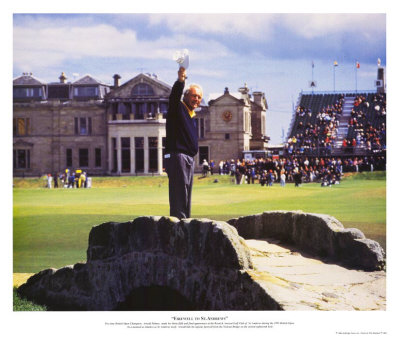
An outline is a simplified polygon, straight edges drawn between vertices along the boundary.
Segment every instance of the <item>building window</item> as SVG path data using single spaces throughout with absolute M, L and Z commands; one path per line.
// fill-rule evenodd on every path
M 118 113 L 118 103 L 112 103 L 111 106 L 112 114 L 115 115 Z
M 141 120 L 145 118 L 145 115 L 147 111 L 147 103 L 139 102 L 140 103 L 135 103 L 133 107 L 134 119 L 136 119 Z
M 48 98 L 51 99 L 62 99 L 66 100 L 69 99 L 70 95 L 69 93 L 70 91 L 70 86 L 68 85 L 49 85 L 48 88 Z
M 26 88 L 14 87 L 13 90 L 13 94 L 14 98 L 18 99 L 18 98 L 22 99 L 23 98 L 31 98 L 36 97 L 34 98 L 42 97 L 42 89 L 37 87 L 35 88 Z
M 72 167 L 73 163 L 72 165 L 72 150 L 73 149 L 70 148 L 66 149 L 66 167 Z
M 75 135 L 91 135 L 92 133 L 92 118 L 90 117 L 79 117 L 81 118 L 75 117 L 74 122 L 74 129 Z
M 137 103 L 133 103 L 131 107 L 131 113 L 134 114 L 134 119 L 139 120 L 141 120 L 145 118 L 145 114 L 147 113 L 147 108 L 148 104 L 147 103 L 139 102 Z
M 74 90 L 74 96 L 77 97 L 97 97 L 99 93 L 98 89 L 99 88 L 95 86 L 92 86 L 88 87 L 75 87 Z
M 74 120 L 74 131 L 75 135 L 79 135 L 79 118 L 75 117 Z
M 159 108 L 160 106 L 160 113 L 162 113 L 164 119 L 166 119 L 168 108 L 168 103 L 162 102 L 161 101 Z
M 79 134 L 82 135 L 87 135 L 88 133 L 87 121 L 86 118 L 80 118 L 79 121 L 80 126 L 79 127 Z
M 200 125 L 199 128 L 199 138 L 202 139 L 204 138 L 204 118 L 199 118 Z
M 225 133 L 225 140 L 230 140 L 230 134 L 229 133 Z
M 131 168 L 130 146 L 130 137 L 121 137 L 121 166 L 122 164 L 121 171 L 124 172 L 130 172 Z
M 199 139 L 204 139 L 205 133 L 205 129 L 204 118 L 195 118 L 196 129 L 197 131 L 197 135 Z
M 95 148 L 95 167 L 100 167 L 102 166 L 101 162 L 102 164 L 102 159 L 101 148 Z
M 89 152 L 87 148 L 80 148 L 79 151 L 79 167 L 88 167 L 89 165 Z
M 117 140 L 114 136 L 111 140 L 112 144 L 111 148 L 112 150 L 112 157 L 113 155 L 112 162 L 112 172 L 117 172 L 118 168 L 118 159 L 117 144 Z
M 132 105 L 129 103 L 124 103 L 125 114 L 123 115 L 123 119 L 126 120 L 130 120 L 130 115 L 132 112 Z
M 207 162 L 209 161 L 209 147 L 207 146 L 200 146 L 199 149 L 199 165 L 201 165 L 202 164 L 204 159 L 208 161 Z
M 135 86 L 132 91 L 132 95 L 135 96 L 149 96 L 154 95 L 154 92 L 151 86 L 147 84 L 143 83 L 142 83 Z
M 131 103 L 130 112 L 133 114 L 134 118 L 135 120 L 136 118 L 136 114 L 137 108 L 136 103 Z
M 132 111 L 132 109 L 131 104 L 127 103 L 123 103 L 121 102 L 115 105 L 115 107 L 116 113 L 121 114 L 123 120 L 130 120 L 130 114 Z
M 158 106 L 157 108 L 157 103 L 153 102 L 147 104 L 147 109 L 148 117 L 153 118 L 157 117 L 156 116 L 157 110 Z
M 135 142 L 135 164 L 136 172 L 144 172 L 144 137 L 136 137 L 134 138 Z
M 13 130 L 14 136 L 21 136 L 30 134 L 30 119 L 28 118 L 14 118 L 13 121 Z
M 13 165 L 14 169 L 30 169 L 30 150 L 20 149 L 16 149 L 18 150 L 13 150 Z
M 156 137 L 150 137 L 148 138 L 149 148 L 149 172 L 157 172 L 158 170 L 158 138 Z

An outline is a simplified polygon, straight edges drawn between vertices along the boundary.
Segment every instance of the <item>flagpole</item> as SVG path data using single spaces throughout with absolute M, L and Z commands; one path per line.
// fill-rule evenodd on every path
M 333 84 L 334 92 L 336 92 L 335 87 L 335 69 L 336 67 L 334 63 L 333 68 Z
M 314 81 L 314 61 L 312 61 L 312 93 L 314 93 L 314 85 L 313 87 Z
M 356 66 L 355 79 L 356 77 L 355 81 L 356 79 L 356 94 L 357 92 L 357 66 Z
M 355 91 L 357 94 L 357 75 L 358 65 L 358 61 L 356 61 L 355 64 Z

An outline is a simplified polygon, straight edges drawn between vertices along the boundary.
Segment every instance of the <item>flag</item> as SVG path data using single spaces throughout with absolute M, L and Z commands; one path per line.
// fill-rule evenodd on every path
M 314 62 L 313 60 L 312 62 L 312 68 L 314 68 L 315 67 Z
M 334 66 L 337 67 L 338 66 L 338 62 L 336 61 L 334 61 Z
M 357 69 L 360 68 L 360 64 L 357 60 L 356 62 L 356 67 Z

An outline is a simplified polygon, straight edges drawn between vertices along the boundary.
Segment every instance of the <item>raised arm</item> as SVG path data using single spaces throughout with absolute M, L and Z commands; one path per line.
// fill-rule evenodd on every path
M 186 74 L 186 70 L 182 67 L 181 66 L 178 72 L 178 79 L 174 84 L 171 91 L 169 98 L 169 107 L 172 108 L 176 108 L 178 105 L 181 99 L 183 91 L 185 84 L 185 79 L 187 78 Z

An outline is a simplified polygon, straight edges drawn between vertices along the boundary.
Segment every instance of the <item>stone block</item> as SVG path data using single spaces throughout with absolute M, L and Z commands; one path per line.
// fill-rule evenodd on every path
M 219 222 L 206 219 L 181 219 L 165 217 L 140 217 L 132 221 L 123 223 L 108 222 L 92 228 L 89 237 L 89 244 L 87 252 L 87 263 L 79 263 L 56 270 L 46 270 L 35 275 L 19 288 L 19 293 L 32 300 L 48 305 L 51 310 L 113 310 L 139 306 L 134 300 L 138 296 L 139 290 L 150 295 L 159 295 L 160 291 L 167 294 L 172 301 L 174 293 L 179 293 L 178 299 L 183 301 L 181 305 L 189 305 L 194 309 L 237 309 L 255 307 L 257 309 L 280 308 L 269 299 L 264 297 L 259 289 L 252 290 L 251 285 L 242 291 L 243 286 L 253 283 L 240 273 L 253 267 L 249 250 L 243 239 L 237 233 L 236 229 L 224 222 Z M 251 294 L 251 300 L 258 300 L 257 306 L 239 301 L 248 299 Z M 156 300 L 152 300 L 153 306 L 162 308 L 166 306 Z M 217 289 L 224 297 L 214 299 L 214 293 Z
M 382 268 L 384 264 L 384 252 L 380 245 L 376 242 L 365 238 L 364 234 L 360 230 L 352 228 L 345 229 L 341 223 L 332 216 L 319 214 L 305 213 L 301 211 L 270 211 L 262 213 L 260 220 L 260 214 L 232 219 L 227 222 L 233 226 L 238 230 L 239 235 L 246 239 L 252 239 L 273 238 L 294 245 L 299 249 L 321 257 L 332 260 L 339 261 L 348 266 L 368 270 L 378 270 Z
M 19 287 L 18 292 L 24 297 L 48 306 L 51 310 L 111 310 L 128 309 L 135 310 L 145 307 L 161 310 L 168 309 L 218 310 L 280 310 L 284 308 L 270 294 L 269 290 L 263 287 L 253 278 L 257 276 L 249 247 L 241 235 L 251 238 L 272 238 L 293 244 L 297 249 L 311 252 L 331 260 L 338 260 L 349 266 L 366 270 L 380 270 L 384 261 L 384 252 L 377 242 L 367 239 L 358 229 L 345 229 L 334 217 L 300 212 L 274 211 L 230 220 L 231 225 L 225 222 L 206 219 L 182 219 L 156 216 L 139 218 L 125 223 L 108 222 L 91 228 L 86 263 L 79 263 L 59 269 L 47 269 L 29 278 L 27 282 Z M 151 298 L 146 306 L 139 300 L 144 294 Z M 166 295 L 165 301 L 159 300 L 161 295 Z

